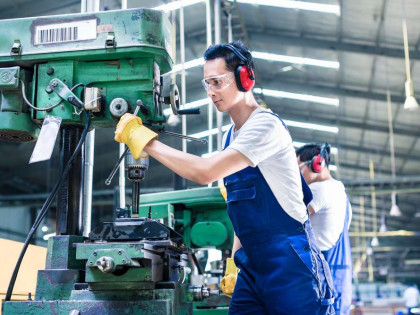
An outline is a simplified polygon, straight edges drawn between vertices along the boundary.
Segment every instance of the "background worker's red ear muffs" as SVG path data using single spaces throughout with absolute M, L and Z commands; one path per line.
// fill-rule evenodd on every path
M 310 166 L 311 170 L 315 173 L 320 173 L 325 164 L 325 159 L 320 155 L 322 154 L 317 154 L 319 155 L 314 156 L 310 162 Z
M 327 142 L 321 146 L 320 153 L 312 158 L 309 164 L 311 169 L 314 173 L 320 173 L 325 165 L 327 164 L 325 163 L 329 163 L 329 156 L 330 146 Z M 325 161 L 328 160 L 328 162 Z
M 235 78 L 236 84 L 239 90 L 243 92 L 246 92 L 250 90 L 254 87 L 255 81 L 254 73 L 250 65 L 249 61 L 237 48 L 230 44 L 225 45 L 225 47 L 232 51 L 243 63 L 237 66 L 235 70 Z

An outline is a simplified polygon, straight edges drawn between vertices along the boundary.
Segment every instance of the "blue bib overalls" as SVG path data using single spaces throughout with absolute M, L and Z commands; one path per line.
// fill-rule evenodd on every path
M 327 263 L 316 245 L 310 224 L 309 219 L 303 224 L 290 217 L 284 210 L 278 202 L 258 167 L 248 167 L 223 179 L 227 190 L 227 202 L 228 214 L 232 222 L 236 234 L 241 241 L 242 247 L 234 255 L 235 264 L 240 269 L 228 314 L 253 314 L 288 314 L 293 315 L 334 314 L 331 276 Z M 302 183 L 306 204 L 310 201 L 312 196 L 306 183 L 302 178 Z M 225 149 L 229 143 L 232 127 L 228 133 Z
M 347 199 L 346 214 L 343 230 L 336 244 L 331 249 L 322 252 L 330 268 L 334 282 L 334 295 L 335 299 L 334 306 L 337 314 L 347 315 L 350 314 L 350 309 L 352 297 L 352 263 L 350 243 L 348 231 L 348 227 L 350 216 L 350 204 Z

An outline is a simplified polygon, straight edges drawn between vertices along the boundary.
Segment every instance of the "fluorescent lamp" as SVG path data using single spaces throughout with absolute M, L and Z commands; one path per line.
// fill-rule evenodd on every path
M 337 166 L 332 164 L 328 166 L 329 170 L 332 171 L 336 172 L 337 170 Z
M 184 63 L 184 70 L 186 70 L 195 67 L 204 65 L 204 59 L 202 58 L 197 58 Z M 170 72 L 165 73 L 165 75 L 174 73 L 182 71 L 182 64 L 176 64 Z
M 173 11 L 181 8 L 182 5 L 184 7 L 196 4 L 202 2 L 204 2 L 204 0 L 183 0 L 181 1 L 176 1 L 166 4 L 155 7 L 153 9 L 157 10 L 161 10 L 165 12 Z
M 300 122 L 288 120 L 283 120 L 287 126 L 291 126 L 299 128 L 311 129 L 321 131 L 336 133 L 338 133 L 338 127 L 327 126 L 323 125 L 313 124 Z M 210 130 L 207 130 L 197 133 L 189 135 L 190 137 L 201 138 L 208 137 L 206 136 L 217 134 L 218 130 L 218 128 L 214 128 Z M 231 126 L 231 124 L 227 125 L 222 126 L 222 131 L 224 132 L 228 130 Z
M 308 143 L 296 141 L 293 141 L 293 143 L 294 147 L 298 148 L 303 146 L 307 144 L 308 144 Z M 336 154 L 334 155 L 338 154 L 338 149 L 335 147 L 331 147 L 331 154 Z
M 340 16 L 341 12 L 340 11 L 340 6 L 336 5 L 332 5 L 315 3 L 301 1 L 283 0 L 235 0 L 239 3 L 240 3 L 269 6 L 294 9 L 314 11 L 319 12 L 335 14 L 335 15 Z M 230 0 L 228 1 L 233 2 L 234 0 Z
M 295 64 L 317 66 L 327 68 L 339 69 L 340 65 L 339 62 L 334 61 L 330 61 L 308 58 L 299 57 L 282 55 L 262 52 L 253 51 L 251 53 L 254 59 L 261 59 L 263 60 L 281 62 Z M 204 58 L 197 58 L 184 63 L 184 70 L 186 70 L 195 67 L 204 65 Z M 165 75 L 180 72 L 182 69 L 182 64 L 176 64 L 170 72 L 165 73 Z
M 286 98 L 300 100 L 310 102 L 318 103 L 326 105 L 337 106 L 339 106 L 339 99 L 335 98 L 330 98 L 322 97 L 306 94 L 301 94 L 282 91 L 265 89 L 257 88 L 253 88 L 253 92 L 257 94 L 262 94 L 266 96 L 276 97 L 281 98 Z
M 404 260 L 404 263 L 407 265 L 420 265 L 420 259 L 408 259 Z
M 311 129 L 319 131 L 322 131 L 334 133 L 338 133 L 339 130 L 338 127 L 322 125 L 309 123 L 300 122 L 296 121 L 288 120 L 283 119 L 284 123 L 289 127 L 294 127 L 298 128 Z
M 321 67 L 337 69 L 340 67 L 340 63 L 335 61 L 329 61 L 307 58 L 290 56 L 261 52 L 253 51 L 252 54 L 253 58 L 257 59 L 261 59 L 271 61 L 283 62 L 288 63 L 294 64 L 305 65 L 317 66 Z
M 212 102 L 211 99 L 207 98 L 203 98 L 205 99 L 202 99 L 185 104 L 182 108 L 183 109 L 187 109 L 196 107 L 200 107 Z M 172 109 L 170 108 L 163 110 L 163 114 L 166 115 L 166 116 L 171 114 L 172 113 Z
M 198 138 L 202 138 L 206 137 L 210 135 L 214 135 L 218 133 L 218 128 L 212 128 L 214 129 L 207 130 L 197 133 L 189 135 L 191 137 Z M 231 124 L 223 126 L 222 127 L 222 131 L 224 132 L 228 130 L 231 126 Z

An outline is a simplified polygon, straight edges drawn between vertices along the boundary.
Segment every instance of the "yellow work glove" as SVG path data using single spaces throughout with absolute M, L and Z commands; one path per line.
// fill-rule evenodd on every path
M 222 184 L 219 185 L 220 192 L 223 197 L 226 202 L 227 200 L 227 192 L 226 187 Z
M 233 292 L 236 284 L 237 276 L 239 270 L 236 266 L 234 262 L 233 258 L 228 258 L 227 261 L 225 276 L 221 279 L 220 287 L 223 293 L 227 296 L 232 297 Z
M 116 128 L 115 135 L 115 141 L 126 144 L 129 148 L 132 155 L 135 159 L 138 159 L 145 147 L 150 141 L 158 138 L 158 134 L 143 125 L 141 118 L 136 116 L 132 114 L 126 113 L 121 118 Z

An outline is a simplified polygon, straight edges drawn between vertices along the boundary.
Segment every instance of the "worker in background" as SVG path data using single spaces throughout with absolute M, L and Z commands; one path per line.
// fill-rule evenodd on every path
M 315 244 L 308 219 L 301 179 L 290 135 L 281 119 L 270 111 L 259 107 L 251 91 L 254 84 L 254 66 L 251 53 L 241 42 L 210 46 L 204 54 L 204 74 L 203 85 L 218 111 L 227 112 L 234 123 L 224 138 L 224 150 L 208 158 L 200 157 L 174 149 L 156 140 L 157 134 L 144 126 L 140 118 L 126 113 L 117 126 L 115 136 L 116 141 L 126 143 L 135 159 L 144 151 L 182 177 L 203 185 L 223 179 L 227 190 L 227 208 L 236 236 L 234 261 L 240 270 L 230 306 L 229 314 L 303 314 L 333 314 L 332 283 L 328 266 Z M 306 198 L 310 200 L 310 190 L 306 187 Z
M 351 206 L 347 197 L 344 186 L 341 182 L 333 179 L 328 168 L 330 161 L 330 152 L 331 148 L 329 144 L 308 144 L 303 146 L 296 150 L 297 160 L 302 174 L 313 194 L 313 198 L 308 207 L 312 228 L 319 247 L 324 255 L 330 267 L 332 273 L 334 284 L 334 294 L 335 300 L 334 307 L 337 314 L 350 314 L 350 309 L 352 298 L 352 264 L 350 242 L 348 232 L 352 215 Z
M 408 313 L 406 314 L 419 314 L 419 309 L 418 311 L 419 303 L 419 292 L 416 285 L 411 285 L 406 289 L 405 290 L 403 296 Z M 416 309 L 415 311 L 414 313 L 414 309 Z

